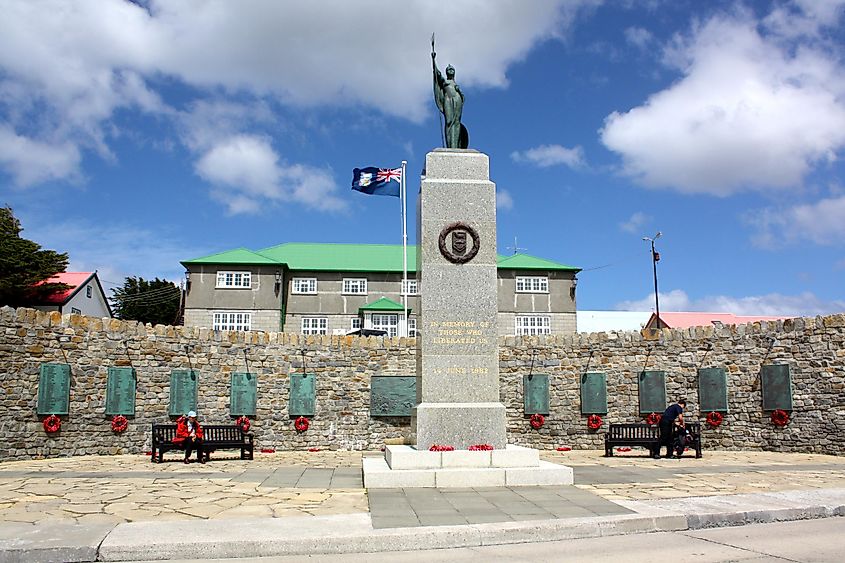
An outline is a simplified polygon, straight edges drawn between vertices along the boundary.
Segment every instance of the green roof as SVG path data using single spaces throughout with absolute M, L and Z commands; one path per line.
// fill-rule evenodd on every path
M 203 257 L 181 262 L 183 265 L 192 264 L 267 264 L 272 265 L 278 263 L 267 257 L 244 248 L 239 248 L 232 250 L 218 253 Z
M 367 304 L 359 308 L 359 310 L 366 311 L 403 311 L 403 306 L 402 304 L 385 297 L 381 297 L 381 298 L 373 302 Z
M 281 263 L 286 263 L 291 270 L 367 272 L 402 272 L 402 245 L 355 244 L 296 243 L 286 243 L 257 251 L 262 255 Z M 409 245 L 407 249 L 408 259 L 408 272 L 416 272 L 416 245 Z
M 509 256 L 498 255 L 498 268 L 503 269 L 534 270 L 546 270 L 569 271 L 580 272 L 580 268 L 575 267 L 540 258 L 525 254 L 516 254 Z
M 255 251 L 242 248 L 184 261 L 182 265 L 219 264 L 252 264 L 285 265 L 291 270 L 304 271 L 383 272 L 402 272 L 402 245 L 319 243 L 286 243 Z M 579 272 L 579 268 L 524 254 L 517 254 L 510 256 L 497 255 L 499 269 L 570 271 Z M 417 249 L 416 245 L 408 245 L 408 272 L 416 272 Z

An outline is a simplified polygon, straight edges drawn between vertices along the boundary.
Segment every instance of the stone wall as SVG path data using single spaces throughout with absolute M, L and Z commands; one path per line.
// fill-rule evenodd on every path
M 190 327 L 145 326 L 134 322 L 4 308 L 0 310 L 0 460 L 88 454 L 142 453 L 149 450 L 150 423 L 168 421 L 170 370 L 192 367 L 200 371 L 198 411 L 208 424 L 232 421 L 228 413 L 230 372 L 244 370 L 244 349 L 252 372 L 258 374 L 257 415 L 252 423 L 258 449 L 379 449 L 385 441 L 408 435 L 409 418 L 369 418 L 369 376 L 415 373 L 415 340 L 341 337 L 308 337 L 286 333 L 228 333 Z M 668 397 L 688 397 L 688 420 L 704 420 L 698 409 L 696 372 L 699 367 L 724 367 L 728 375 L 730 410 L 720 428 L 705 430 L 704 449 L 757 449 L 845 454 L 845 314 L 732 327 L 663 331 L 658 340 L 647 340 L 635 332 L 500 339 L 501 398 L 507 408 L 509 441 L 538 448 L 600 448 L 607 422 L 639 422 L 636 374 L 644 368 L 666 370 Z M 41 362 L 66 362 L 72 369 L 70 408 L 59 433 L 46 435 L 36 411 L 39 370 Z M 132 365 L 137 371 L 136 413 L 125 433 L 113 434 L 105 411 L 107 367 Z M 786 428 L 775 428 L 761 406 L 760 365 L 785 363 L 791 367 L 794 411 Z M 305 371 L 317 374 L 317 411 L 307 432 L 297 433 L 288 414 L 289 374 L 302 372 L 305 351 Z M 609 413 L 601 430 L 590 432 L 580 411 L 580 375 L 587 370 L 607 373 Z M 522 377 L 530 372 L 549 375 L 551 412 L 541 430 L 532 430 L 522 410 Z

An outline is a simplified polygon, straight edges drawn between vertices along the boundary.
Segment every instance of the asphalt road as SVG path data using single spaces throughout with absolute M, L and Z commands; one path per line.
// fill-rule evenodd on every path
M 822 519 L 670 533 L 641 534 L 562 541 L 472 548 L 367 554 L 322 555 L 216 560 L 220 562 L 257 563 L 291 563 L 305 561 L 335 563 L 457 563 L 482 561 L 486 563 L 513 562 L 536 563 L 540 562 L 595 563 L 607 562 L 650 563 L 657 561 L 708 563 L 737 562 L 747 563 L 766 562 L 822 562 L 839 563 L 845 560 L 845 517 Z

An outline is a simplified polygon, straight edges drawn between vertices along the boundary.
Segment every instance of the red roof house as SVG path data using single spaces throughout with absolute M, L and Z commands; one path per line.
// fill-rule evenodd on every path
M 789 316 L 765 316 L 761 315 L 747 316 L 735 315 L 731 313 L 697 312 L 661 312 L 660 317 L 662 328 L 687 328 L 699 326 L 726 325 L 734 325 L 745 324 L 760 321 L 773 321 L 794 318 Z M 649 329 L 657 328 L 656 314 L 652 313 L 645 327 Z
M 40 283 L 60 283 L 69 286 L 66 290 L 56 292 L 45 297 L 38 302 L 32 304 L 33 308 L 46 311 L 57 311 L 61 313 L 74 313 L 97 317 L 112 317 L 110 306 L 98 277 L 96 272 L 70 272 L 60 273 Z

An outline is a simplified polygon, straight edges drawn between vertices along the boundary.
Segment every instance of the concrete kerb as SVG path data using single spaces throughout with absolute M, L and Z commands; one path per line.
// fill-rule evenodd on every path
M 35 561 L 48 563 L 58 562 L 96 561 L 100 544 L 116 525 L 112 524 L 82 524 L 61 522 L 47 524 L 7 523 L 0 525 L 0 563 L 25 562 Z
M 369 514 L 273 519 L 251 519 L 191 522 L 149 522 L 120 524 L 101 543 L 98 555 L 101 561 L 154 560 L 158 559 L 251 557 L 285 555 L 358 553 L 472 547 L 670 531 L 838 516 L 845 515 L 845 489 L 821 491 L 754 494 L 686 499 L 683 506 L 666 507 L 666 501 L 629 501 L 618 503 L 637 512 L 633 514 L 567 519 L 443 526 L 373 529 Z
M 257 519 L 230 521 L 174 522 L 161 523 L 151 522 L 121 524 L 103 542 L 99 551 L 99 561 L 159 560 L 166 559 L 255 557 L 285 555 L 365 553 L 470 547 L 583 538 L 645 532 L 686 530 L 686 519 L 679 515 L 625 515 L 617 517 L 597 517 L 534 521 L 443 526 L 373 529 L 366 514 L 313 518 Z
M 366 553 L 445 548 L 473 547 L 666 531 L 671 531 L 839 516 L 845 516 L 845 489 L 820 490 L 688 498 L 656 501 L 618 501 L 620 505 L 635 511 L 626 515 L 482 524 L 373 529 L 369 513 L 310 517 L 236 519 L 195 521 L 158 521 L 126 523 L 115 526 L 56 524 L 7 524 L 0 527 L 0 561 L 119 561 L 205 558 L 209 559 L 312 554 Z

